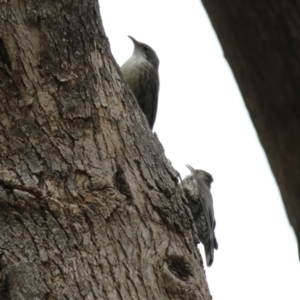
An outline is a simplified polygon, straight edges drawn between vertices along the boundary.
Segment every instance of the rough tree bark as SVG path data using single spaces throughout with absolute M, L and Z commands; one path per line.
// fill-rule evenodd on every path
M 178 186 L 176 173 L 164 155 L 164 151 L 157 138 L 151 131 L 132 94 L 120 75 L 119 68 L 112 57 L 102 25 L 97 0 L 0 1 L 0 164 L 0 299 L 211 299 L 206 280 L 201 257 L 194 241 L 195 234 L 191 215 Z
M 226 57 L 231 67 L 246 104 L 262 145 L 265 151 L 281 192 L 287 214 L 297 236 L 299 250 L 300 236 L 300 80 L 300 2 L 295 0 L 289 1 L 275 0 L 271 1 L 249 0 L 242 1 L 238 0 L 202 0 L 223 48 Z

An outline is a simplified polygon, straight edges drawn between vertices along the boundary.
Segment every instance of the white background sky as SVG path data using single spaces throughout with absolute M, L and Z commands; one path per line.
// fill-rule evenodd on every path
M 186 164 L 205 170 L 212 174 L 215 180 L 212 187 L 217 225 L 216 234 L 219 244 L 219 249 L 215 254 L 215 260 L 212 268 L 206 268 L 209 286 L 214 300 L 300 300 L 300 270 L 295 236 L 288 222 L 277 186 L 242 99 L 236 83 L 208 18 L 200 0 L 182 1 L 174 0 L 99 0 L 105 30 L 110 42 L 113 54 L 120 66 L 132 55 L 133 45 L 127 35 L 131 35 L 138 40 L 152 46 L 160 59 L 160 88 L 158 112 L 154 129 L 165 149 L 166 155 L 183 177 L 189 173 Z M 204 253 L 201 245 L 200 250 Z

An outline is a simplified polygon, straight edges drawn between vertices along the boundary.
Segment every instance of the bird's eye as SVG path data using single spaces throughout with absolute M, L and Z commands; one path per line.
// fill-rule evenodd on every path
M 148 47 L 147 46 L 143 46 L 143 49 L 145 52 L 148 51 Z

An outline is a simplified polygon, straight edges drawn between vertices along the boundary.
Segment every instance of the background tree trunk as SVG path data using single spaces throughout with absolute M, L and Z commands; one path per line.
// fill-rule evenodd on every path
M 299 36 L 300 28 L 300 1 L 282 1 L 278 0 L 270 1 L 202 0 L 210 18 L 238 84 L 249 112 L 278 184 L 290 222 L 294 228 L 298 241 L 298 250 L 300 239 L 300 95 L 300 40 Z
M 19 1 L 0 2 L 0 131 L 0 299 L 211 299 L 203 269 L 202 259 L 194 242 L 195 234 L 190 212 L 178 186 L 177 175 L 164 155 L 164 151 L 157 138 L 150 130 L 145 117 L 141 112 L 120 75 L 119 69 L 111 55 L 102 25 L 97 2 L 92 0 L 78 1 Z

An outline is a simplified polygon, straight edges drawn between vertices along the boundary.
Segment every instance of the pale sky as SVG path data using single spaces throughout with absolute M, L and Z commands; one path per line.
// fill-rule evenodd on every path
M 276 183 L 258 139 L 238 88 L 212 27 L 200 0 L 183 1 L 175 0 L 99 0 L 105 30 L 110 42 L 112 52 L 120 66 L 132 55 L 133 45 L 127 34 L 151 46 L 156 52 L 160 60 L 160 88 L 158 112 L 154 129 L 165 149 L 167 157 L 184 178 L 190 171 L 184 165 L 189 164 L 196 168 L 205 170 L 213 175 L 212 194 L 214 199 L 215 213 L 217 225 L 216 232 L 219 248 L 216 252 L 213 266 L 206 269 L 210 290 L 215 300 L 300 300 L 300 270 L 296 240 L 287 218 Z M 201 245 L 200 250 L 203 257 L 204 251 Z

